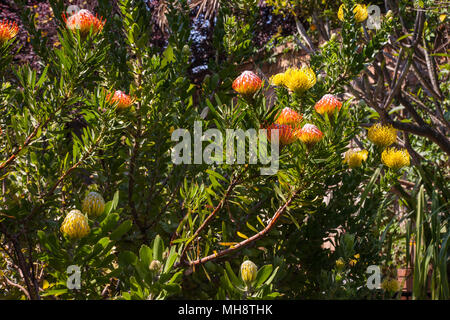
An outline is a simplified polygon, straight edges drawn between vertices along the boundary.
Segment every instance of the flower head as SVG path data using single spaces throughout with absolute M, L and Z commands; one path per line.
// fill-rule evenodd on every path
M 311 147 L 321 140 L 323 136 L 323 134 L 315 125 L 311 124 L 307 123 L 309 124 L 306 124 L 300 129 L 296 131 L 296 134 L 300 141 L 301 141 L 309 148 Z
M 241 270 L 241 276 L 243 281 L 248 285 L 252 283 L 256 278 L 257 272 L 257 267 L 252 261 L 248 260 L 247 260 L 242 263 L 240 270 Z
M 4 20 L 0 21 L 0 44 L 3 44 L 8 41 L 15 37 L 18 33 L 19 29 L 17 23 L 11 21 Z
M 149 266 L 149 269 L 152 271 L 158 271 L 160 270 L 162 265 L 160 261 L 158 260 L 152 260 Z
M 278 138 L 281 145 L 287 145 L 293 143 L 296 139 L 297 141 L 297 136 L 295 135 L 295 131 L 291 125 L 274 123 L 267 128 L 267 134 L 269 142 L 271 140 L 272 130 L 274 130 L 278 131 Z
M 398 280 L 391 278 L 386 278 L 388 279 L 384 279 L 381 284 L 381 288 L 385 291 L 391 293 L 395 293 L 401 290 L 400 285 L 400 284 Z
M 317 113 L 322 114 L 326 113 L 331 114 L 333 113 L 336 108 L 340 110 L 342 106 L 342 104 L 334 95 L 330 94 L 325 94 L 315 105 L 315 109 Z
M 257 92 L 260 89 L 262 85 L 262 81 L 256 74 L 251 71 L 244 71 L 244 72 L 234 80 L 232 84 L 232 88 L 237 92 L 245 96 L 250 96 Z
M 353 9 L 354 17 L 357 22 L 362 22 L 367 19 L 368 15 L 368 13 L 367 6 L 362 4 L 356 4 Z M 344 21 L 344 11 L 345 5 L 343 4 L 339 7 L 338 16 L 339 20 Z
M 338 271 L 342 271 L 345 266 L 345 262 L 344 262 L 343 258 L 338 258 L 340 259 L 336 260 L 335 265 L 336 263 L 336 268 Z
M 408 151 L 405 149 L 388 148 L 383 151 L 381 157 L 382 157 L 382 161 L 385 165 L 394 170 L 398 170 L 406 166 L 410 166 L 410 157 Z
M 278 115 L 277 119 L 274 123 L 281 124 L 285 124 L 290 125 L 294 128 L 295 128 L 300 125 L 300 123 L 303 119 L 302 115 L 298 113 L 292 109 L 288 107 L 285 107 Z
M 356 168 L 361 166 L 362 162 L 366 160 L 368 155 L 368 151 L 366 150 L 349 149 L 344 155 L 344 160 L 343 162 L 348 164 L 350 168 Z
M 293 92 L 297 93 L 301 93 L 313 87 L 316 82 L 316 76 L 314 72 L 311 68 L 307 67 L 303 67 L 299 69 L 297 68 L 289 68 L 284 74 L 282 83 L 286 87 Z
M 284 73 L 280 73 L 273 75 L 270 79 L 270 83 L 275 86 L 279 86 L 283 85 L 284 77 Z
M 80 35 L 85 36 L 89 33 L 92 27 L 93 35 L 101 32 L 105 23 L 106 22 L 96 16 L 94 16 L 89 10 L 83 9 L 68 17 L 67 19 L 65 15 L 63 17 L 67 27 L 72 31 L 80 30 Z
M 84 215 L 78 210 L 71 210 L 67 215 L 64 220 L 61 226 L 60 230 L 69 237 L 75 239 L 80 239 L 88 235 L 90 231 L 90 228 L 88 224 L 88 218 Z
M 397 130 L 392 127 L 393 126 L 387 125 L 382 125 L 378 123 L 370 127 L 368 131 L 368 139 L 375 144 L 380 147 L 386 147 L 396 142 L 397 136 Z
M 100 216 L 103 212 L 105 207 L 105 202 L 101 194 L 93 191 L 86 196 L 82 203 L 82 210 L 84 213 L 94 217 Z
M 117 109 L 124 109 L 129 107 L 133 104 L 133 100 L 130 96 L 119 90 L 114 91 L 114 95 L 108 94 L 106 98 L 106 101 L 112 104 L 118 103 L 117 104 Z

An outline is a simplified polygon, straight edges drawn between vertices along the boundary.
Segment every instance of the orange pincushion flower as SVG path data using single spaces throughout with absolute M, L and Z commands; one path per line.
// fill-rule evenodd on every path
M 300 125 L 300 123 L 303 119 L 302 115 L 298 113 L 292 109 L 288 107 L 285 107 L 279 114 L 276 121 L 277 124 L 285 124 L 290 125 L 295 128 Z
M 234 80 L 232 84 L 232 88 L 237 92 L 245 96 L 249 96 L 253 95 L 256 91 L 260 89 L 262 85 L 262 81 L 256 74 L 251 71 L 244 71 L 243 73 Z
M 291 126 L 286 124 L 279 124 L 275 123 L 271 125 L 267 128 L 268 141 L 269 140 L 270 142 L 272 131 L 273 130 L 277 130 L 278 132 L 278 136 L 280 144 L 283 145 L 291 144 L 293 142 L 298 139 L 296 138 L 295 132 Z
M 2 44 L 10 40 L 15 37 L 18 33 L 19 29 L 17 24 L 15 23 L 17 22 L 6 21 L 8 20 L 3 20 L 1 21 L 0 22 L 0 44 Z
M 315 109 L 317 113 L 322 114 L 328 113 L 329 115 L 333 113 L 336 108 L 340 110 L 342 106 L 342 103 L 334 96 L 330 94 L 325 94 L 315 105 Z
M 129 107 L 133 104 L 133 100 L 130 96 L 119 90 L 116 90 L 113 96 L 111 98 L 111 93 L 107 95 L 106 99 L 109 103 L 113 104 L 117 103 L 117 109 L 124 109 Z
M 73 31 L 79 30 L 81 35 L 85 36 L 89 34 L 91 27 L 94 34 L 101 32 L 105 23 L 100 17 L 100 19 L 95 16 L 88 10 L 82 9 L 68 18 L 63 15 L 64 20 L 68 28 Z
M 311 147 L 322 139 L 323 135 L 323 134 L 315 125 L 311 124 L 305 124 L 302 128 L 296 131 L 296 134 L 299 140 L 300 140 L 308 146 L 306 147 Z

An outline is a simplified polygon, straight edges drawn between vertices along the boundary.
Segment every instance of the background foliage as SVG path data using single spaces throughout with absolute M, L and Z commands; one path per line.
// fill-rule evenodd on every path
M 366 288 L 368 265 L 381 265 L 384 279 L 397 278 L 397 270 L 413 268 L 411 293 L 415 299 L 448 299 L 449 250 L 448 246 L 450 125 L 448 73 L 448 8 L 436 1 L 375 1 L 382 8 L 381 29 L 373 30 L 355 21 L 348 9 L 342 22 L 336 17 L 340 3 L 325 1 L 186 1 L 182 0 L 148 1 L 123 0 L 81 4 L 107 20 L 103 32 L 85 39 L 67 29 L 61 15 L 70 3 L 55 0 L 36 7 L 24 0 L 7 5 L 21 29 L 15 42 L 1 47 L 0 134 L 0 298 L 5 299 L 347 299 L 401 298 L 388 290 Z M 259 175 L 260 165 L 219 164 L 174 165 L 171 160 L 171 132 L 178 128 L 194 129 L 194 121 L 202 121 L 203 129 L 218 128 L 225 136 L 225 130 L 259 128 L 273 122 L 275 113 L 287 106 L 303 114 L 305 121 L 316 124 L 325 136 L 311 151 L 298 141 L 280 150 L 280 170 L 273 176 Z M 381 163 L 381 151 L 367 139 L 366 128 L 379 121 L 393 125 L 399 132 L 396 146 L 408 149 L 413 165 L 395 173 Z M 92 189 L 101 193 L 107 202 L 103 215 L 89 221 L 91 233 L 80 241 L 69 240 L 58 230 L 65 216 L 73 208 L 81 209 L 82 200 Z M 302 95 L 291 94 L 286 88 L 270 86 L 270 76 L 289 67 L 300 67 L 301 62 L 310 66 L 317 75 L 317 84 Z M 264 81 L 264 87 L 251 99 L 243 99 L 230 88 L 233 80 L 245 69 L 255 71 Z M 314 104 L 326 93 L 332 93 L 344 102 L 342 109 L 326 118 L 314 112 Z M 341 157 L 350 146 L 369 150 L 369 157 L 360 168 L 349 169 Z M 106 94 L 120 89 L 136 99 L 131 109 L 117 110 L 108 103 Z M 249 289 L 240 279 L 240 264 L 249 259 L 259 267 L 257 278 Z M 67 290 L 68 265 L 79 265 L 82 277 L 81 290 Z M 157 267 L 150 267 L 154 260 L 161 262 Z M 345 1 L 348 8 L 355 2 Z

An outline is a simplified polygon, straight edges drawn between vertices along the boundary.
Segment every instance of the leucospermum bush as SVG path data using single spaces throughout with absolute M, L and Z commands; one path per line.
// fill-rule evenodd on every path
M 196 44 L 191 35 L 190 7 L 187 1 L 167 1 L 164 24 L 166 43 L 155 45 L 151 13 L 142 1 L 121 0 L 116 13 L 108 2 L 100 1 L 94 12 L 83 11 L 67 17 L 63 1 L 52 2 L 60 46 L 48 50 L 43 35 L 28 22 L 33 48 L 40 56 L 39 69 L 11 64 L 14 52 L 15 24 L 3 24 L 1 53 L 0 126 L 2 196 L 0 218 L 0 265 L 14 266 L 4 275 L 20 282 L 20 286 L 7 286 L 6 296 L 14 298 L 83 299 L 200 299 L 381 298 L 383 291 L 370 291 L 366 286 L 368 265 L 388 264 L 389 254 L 384 254 L 385 243 L 392 240 L 393 210 L 397 193 L 419 220 L 440 210 L 443 194 L 434 194 L 428 183 L 426 193 L 435 200 L 430 214 L 413 197 L 426 199 L 424 192 L 409 195 L 401 185 L 403 179 L 425 178 L 427 168 L 413 167 L 403 130 L 393 127 L 385 113 L 378 118 L 366 104 L 348 97 L 347 87 L 384 48 L 395 21 L 383 21 L 381 28 L 364 35 L 358 13 L 343 8 L 344 18 L 340 20 L 337 4 L 332 6 L 332 24 L 340 23 L 342 38 L 332 37 L 319 49 L 310 42 L 309 58 L 301 65 L 292 64 L 276 75 L 263 74 L 260 61 L 237 68 L 260 51 L 252 42 L 259 11 L 256 4 L 223 2 L 215 14 L 214 30 L 210 35 L 215 57 L 207 62 L 207 76 L 195 78 L 190 65 Z M 260 171 L 271 163 L 253 160 L 251 151 L 251 131 L 267 130 L 257 138 L 269 144 L 278 132 L 276 171 L 264 176 Z M 82 279 L 79 288 L 68 287 L 69 266 L 78 266 Z M 172 160 L 179 142 L 186 143 L 181 164 Z M 302 7 L 292 2 L 283 14 L 297 13 Z M 231 129 L 245 140 L 228 136 Z M 353 8 L 354 2 L 345 1 L 346 8 Z M 445 265 L 435 254 L 436 265 Z

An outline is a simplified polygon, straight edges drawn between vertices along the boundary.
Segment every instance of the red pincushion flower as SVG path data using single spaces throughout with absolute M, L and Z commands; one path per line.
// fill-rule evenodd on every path
M 111 93 L 107 95 L 106 99 L 109 103 L 113 104 L 117 103 L 117 109 L 124 109 L 130 107 L 134 101 L 133 100 L 130 96 L 119 90 L 116 90 L 113 96 Z
M 302 115 L 298 113 L 292 109 L 288 107 L 285 107 L 279 114 L 276 121 L 274 121 L 278 124 L 285 124 L 290 125 L 294 128 L 298 127 L 303 119 Z
M 315 109 L 317 113 L 322 114 L 326 113 L 331 114 L 333 113 L 337 107 L 339 111 L 342 107 L 342 103 L 334 96 L 330 94 L 325 94 L 315 105 Z
M 281 144 L 281 145 L 285 145 L 293 143 L 297 138 L 293 129 L 292 126 L 284 124 L 279 124 L 275 123 L 271 125 L 267 128 L 268 141 L 269 140 L 270 142 L 271 138 L 271 131 L 274 130 L 278 130 L 279 140 Z
M 245 96 L 249 96 L 253 95 L 256 91 L 260 89 L 262 85 L 262 81 L 256 74 L 251 71 L 244 71 L 243 73 L 234 80 L 232 84 L 232 88 L 239 93 Z
M 73 31 L 79 30 L 81 35 L 85 36 L 89 34 L 91 27 L 94 35 L 95 34 L 102 31 L 105 21 L 102 21 L 102 18 L 99 19 L 98 17 L 93 15 L 90 11 L 83 9 L 67 18 L 64 14 L 63 17 L 65 22 L 68 28 Z
M 15 37 L 18 33 L 19 29 L 17 24 L 18 23 L 5 20 L 1 20 L 3 21 L 0 21 L 0 44 L 2 44 L 10 40 Z
M 311 124 L 305 124 L 302 128 L 296 131 L 296 134 L 299 140 L 306 144 L 308 148 L 311 147 L 322 139 L 323 135 L 323 134 L 315 125 Z

